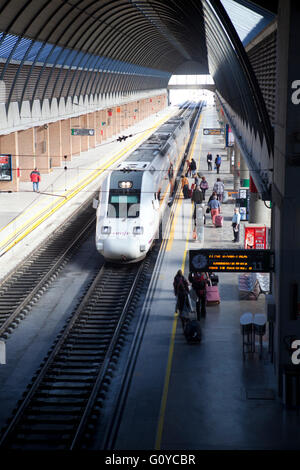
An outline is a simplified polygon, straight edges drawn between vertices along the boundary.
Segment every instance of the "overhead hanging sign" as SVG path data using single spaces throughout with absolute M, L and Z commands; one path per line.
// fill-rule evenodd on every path
M 256 249 L 250 250 L 201 249 L 200 249 L 198 250 L 189 250 L 189 266 L 191 272 L 201 271 L 208 272 L 212 271 L 227 272 L 260 272 L 265 273 L 274 271 L 274 252 L 270 250 L 260 250 Z
M 206 135 L 224 135 L 224 128 L 204 128 L 203 130 L 203 134 Z
M 94 136 L 95 130 L 93 129 L 73 128 L 75 129 L 71 129 L 71 135 L 74 136 Z

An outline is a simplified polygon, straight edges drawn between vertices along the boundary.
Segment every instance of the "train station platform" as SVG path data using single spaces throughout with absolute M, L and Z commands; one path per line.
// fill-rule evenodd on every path
M 120 450 L 241 450 L 284 449 L 299 449 L 300 420 L 295 411 L 285 409 L 276 394 L 276 379 L 268 350 L 268 333 L 263 338 L 263 358 L 259 357 L 258 337 L 256 335 L 256 353 L 247 355 L 243 361 L 240 317 L 244 312 L 265 313 L 265 297 L 261 294 L 257 300 L 240 300 L 237 273 L 218 273 L 221 302 L 218 306 L 208 306 L 206 317 L 201 319 L 203 337 L 201 343 L 192 345 L 187 343 L 175 310 L 176 299 L 173 290 L 173 280 L 178 269 L 182 269 L 187 279 L 189 271 L 188 262 L 188 250 L 200 247 L 200 243 L 192 240 L 192 203 L 181 196 L 175 211 L 174 222 L 163 258 L 154 275 L 153 292 L 149 296 L 149 304 L 144 304 L 143 310 L 148 312 L 147 324 L 139 352 L 114 449 Z M 208 198 L 217 176 L 222 178 L 228 191 L 233 188 L 233 178 L 229 171 L 229 161 L 223 159 L 219 175 L 214 171 L 207 171 L 206 155 L 210 150 L 214 158 L 217 153 L 225 154 L 223 137 L 203 136 L 202 127 L 218 127 L 216 113 L 214 107 L 207 107 L 202 114 L 202 119 L 198 128 L 198 136 L 191 150 L 198 167 L 209 183 Z M 233 236 L 231 224 L 234 204 L 224 203 L 221 207 L 225 225 L 221 228 L 214 228 L 209 215 L 204 230 L 204 248 L 237 248 L 238 244 L 232 242 Z M 243 230 L 240 238 L 242 246 Z
M 33 186 L 31 182 L 20 182 L 20 192 L 0 192 L 0 279 L 4 278 L 19 262 L 26 257 L 48 236 L 57 228 L 89 198 L 93 192 L 97 191 L 102 180 L 105 176 L 109 167 L 119 160 L 123 159 L 158 127 L 173 114 L 178 112 L 178 107 L 170 106 L 125 130 L 122 135 L 133 135 L 120 143 L 115 139 L 119 136 L 115 136 L 94 148 L 75 156 L 62 167 L 54 168 L 50 174 L 41 174 L 41 181 L 39 185 L 39 192 L 33 192 Z

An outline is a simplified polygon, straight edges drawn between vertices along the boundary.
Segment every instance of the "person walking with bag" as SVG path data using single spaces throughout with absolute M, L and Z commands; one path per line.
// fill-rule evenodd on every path
M 183 195 L 186 200 L 188 198 L 189 188 L 189 181 L 187 177 L 183 176 L 181 176 L 181 180 Z
M 215 159 L 215 167 L 217 171 L 217 174 L 219 174 L 219 170 L 221 165 L 221 158 L 219 154 L 218 153 Z
M 213 158 L 211 153 L 209 152 L 207 155 L 207 159 L 208 171 L 211 171 L 212 169 L 212 160 Z
M 202 178 L 200 184 L 200 188 L 202 192 L 203 197 L 203 201 L 205 201 L 205 193 L 208 188 L 209 190 L 209 186 L 207 181 L 206 180 L 205 176 L 202 176 Z
M 184 327 L 184 323 L 183 312 L 185 305 L 190 309 L 191 309 L 189 302 L 188 293 L 189 295 L 189 287 L 188 282 L 183 275 L 182 270 L 178 270 L 173 282 L 174 294 L 177 298 L 176 310 L 177 310 L 179 315 L 181 318 L 182 322 L 182 326 Z
M 195 177 L 196 173 L 196 163 L 194 159 L 192 158 L 191 162 L 190 167 L 192 174 L 193 177 Z
M 231 241 L 235 242 L 239 242 L 239 238 L 240 222 L 241 217 L 240 216 L 239 209 L 237 208 L 234 209 L 234 214 L 232 218 L 232 223 L 234 239 Z
M 206 290 L 207 280 L 205 276 L 205 273 L 197 272 L 195 273 L 190 273 L 189 278 L 188 278 L 192 285 L 192 287 L 195 293 L 197 298 L 196 302 L 196 306 L 197 320 L 200 321 L 200 318 L 206 316 Z
M 210 208 L 211 214 L 212 222 L 215 226 L 215 218 L 220 212 L 220 202 L 218 201 L 216 196 L 213 196 L 213 199 L 209 202 L 208 203 L 208 207 Z
M 219 177 L 217 180 L 215 184 L 214 183 L 213 191 L 216 192 L 217 196 L 217 198 L 221 203 L 223 202 L 224 188 L 224 184 Z

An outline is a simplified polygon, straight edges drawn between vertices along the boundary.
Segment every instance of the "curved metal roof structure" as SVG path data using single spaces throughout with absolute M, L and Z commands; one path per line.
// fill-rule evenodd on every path
M 8 112 L 11 103 L 17 103 L 20 111 L 25 100 L 31 104 L 31 110 L 35 101 L 72 100 L 82 97 L 116 93 L 121 94 L 139 91 L 166 89 L 172 73 L 210 73 L 213 77 L 220 97 L 240 119 L 242 123 L 246 123 L 254 137 L 265 143 L 270 154 L 273 148 L 272 129 L 260 90 L 243 45 L 232 22 L 241 22 L 245 8 L 252 12 L 252 18 L 262 18 L 261 28 L 274 17 L 277 2 L 239 0 L 40 0 L 0 0 L 0 86 L 0 102 L 4 103 Z M 251 33 L 248 24 L 247 35 Z

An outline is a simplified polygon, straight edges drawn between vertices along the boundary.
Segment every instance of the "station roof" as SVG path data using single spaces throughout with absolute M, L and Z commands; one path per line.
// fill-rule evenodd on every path
M 18 100 L 20 108 L 24 99 L 33 103 L 41 86 L 45 88 L 40 94 L 42 101 L 47 95 L 49 100 L 65 98 L 80 95 L 123 91 L 166 88 L 172 74 L 211 74 L 218 89 L 226 101 L 232 103 L 234 111 L 256 129 L 259 134 L 269 133 L 270 127 L 259 89 L 241 41 L 246 42 L 274 18 L 277 8 L 277 1 L 222 0 L 20 0 L 0 0 L 0 83 L 9 75 L 10 82 L 7 86 L 7 108 L 11 101 Z M 98 71 L 111 72 L 104 81 Z

